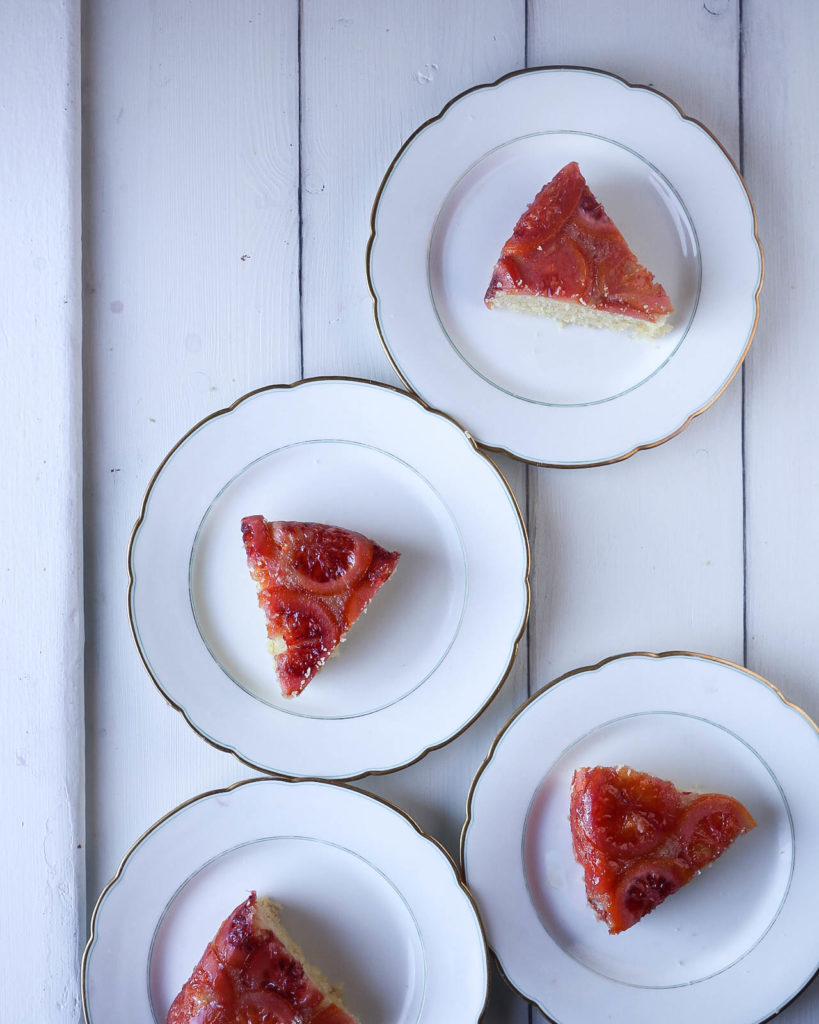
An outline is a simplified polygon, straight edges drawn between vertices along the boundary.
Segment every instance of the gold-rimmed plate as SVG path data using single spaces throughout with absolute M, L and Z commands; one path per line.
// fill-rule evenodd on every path
M 396 156 L 382 184 L 373 211 L 367 266 L 377 325 L 388 354 L 401 378 L 429 403 L 454 415 L 481 443 L 534 463 L 558 466 L 586 466 L 616 461 L 672 437 L 724 390 L 745 356 L 756 326 L 763 267 L 753 208 L 739 173 L 715 138 L 662 95 L 595 70 L 576 68 L 539 68 L 464 92 L 412 136 Z M 668 334 L 651 341 L 618 332 L 559 326 L 555 321 L 487 308 L 482 301 L 500 251 L 523 210 L 547 180 L 571 160 L 578 160 L 589 184 L 638 254 L 664 284 L 675 307 Z
M 819 839 L 819 819 L 811 781 L 819 771 L 819 733 L 813 722 L 762 678 L 738 666 L 699 654 L 626 655 L 567 675 L 534 695 L 502 731 L 473 783 L 462 841 L 463 871 L 483 918 L 489 944 L 510 983 L 549 1017 L 564 1024 L 581 1024 L 605 1015 L 639 1024 L 681 1024 L 694 1019 L 707 1024 L 758 1024 L 778 1011 L 807 985 L 819 966 L 819 940 L 814 929 L 819 905 L 811 854 Z M 582 872 L 573 855 L 568 813 L 571 777 L 577 767 L 625 764 L 673 781 L 684 790 L 728 793 L 745 803 L 758 825 L 727 850 L 718 861 L 628 931 L 612 937 L 587 904 Z
M 258 769 L 299 777 L 345 778 L 398 768 L 457 735 L 494 695 L 508 671 L 528 614 L 528 542 L 518 507 L 503 477 L 457 424 L 398 389 L 359 380 L 327 378 L 262 389 L 197 425 L 173 448 L 150 484 L 131 543 L 129 603 L 133 633 L 146 666 L 163 693 L 203 737 Z M 301 695 L 288 699 L 281 696 L 242 542 L 241 519 L 256 513 L 269 519 L 325 522 L 353 529 L 402 554 L 396 572 L 349 634 L 338 656 L 331 658 Z
M 196 797 L 160 820 L 132 847 L 96 905 L 83 962 L 82 989 L 86 1024 L 103 1024 L 118 1019 L 163 1022 L 173 1001 L 223 920 L 253 890 L 280 903 L 286 928 L 333 984 L 343 984 L 345 1005 L 362 1020 L 399 1024 L 433 1024 L 441 1020 L 475 1024 L 485 1004 L 487 985 L 486 948 L 478 916 L 449 856 L 402 812 L 386 802 L 340 784 L 258 779 Z

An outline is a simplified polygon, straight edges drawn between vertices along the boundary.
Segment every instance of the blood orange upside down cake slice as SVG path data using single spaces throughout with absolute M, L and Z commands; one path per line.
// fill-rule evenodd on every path
M 331 988 L 323 974 L 305 961 L 304 955 L 281 925 L 275 904 L 252 893 L 223 923 L 171 1006 L 165 1024 L 357 1024 L 356 1020 L 342 1005 L 338 991 Z
M 581 768 L 574 772 L 571 790 L 570 819 L 575 856 L 584 869 L 587 898 L 598 917 L 606 923 L 613 934 L 629 928 L 694 877 L 700 870 L 714 861 L 741 835 L 757 825 L 745 807 L 732 797 L 714 793 L 700 794 L 678 790 L 672 783 L 628 767 L 599 767 Z
M 259 605 L 265 613 L 269 643 L 274 658 L 282 693 L 287 697 L 300 694 L 394 570 L 400 556 L 398 552 L 390 552 L 361 534 L 340 527 L 309 522 L 271 522 L 256 514 L 243 519 L 241 527 L 250 573 L 257 584 Z
M 543 187 L 519 220 L 500 255 L 484 299 L 489 309 L 504 308 L 555 318 L 561 322 L 623 330 L 654 337 L 667 331 L 666 319 L 674 309 L 664 289 L 634 255 L 623 236 L 588 187 L 576 161 L 565 166 Z

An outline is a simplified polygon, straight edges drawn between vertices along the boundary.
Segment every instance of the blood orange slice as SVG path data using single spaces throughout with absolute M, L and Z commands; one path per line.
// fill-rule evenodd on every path
M 689 862 L 698 867 L 704 866 L 717 857 L 740 835 L 755 827 L 755 822 L 747 810 L 739 801 L 723 794 L 706 794 L 696 799 L 683 813 L 679 823 L 679 835 Z
M 678 801 L 676 788 L 670 783 L 637 774 L 630 777 L 627 786 L 621 773 L 596 772 L 590 775 L 586 786 L 582 793 L 578 822 L 591 842 L 607 855 L 619 858 L 633 858 L 654 849 L 659 843 L 676 816 Z
M 274 647 L 274 655 L 282 692 L 286 696 L 292 696 L 300 692 L 318 670 L 339 642 L 341 630 L 335 618 L 316 598 L 298 591 L 282 589 L 267 590 L 259 600 L 266 614 L 269 634 Z M 284 650 L 277 649 L 283 642 Z
M 367 570 L 372 561 L 374 545 L 372 541 L 358 533 L 336 527 L 310 523 L 276 523 L 273 532 L 274 541 L 281 553 L 281 558 L 290 562 L 294 576 L 303 589 L 314 594 L 336 594 L 352 588 Z
M 630 927 L 680 888 L 688 879 L 684 870 L 676 861 L 668 858 L 650 858 L 635 863 L 623 873 L 617 884 L 611 914 L 614 933 L 622 931 Z

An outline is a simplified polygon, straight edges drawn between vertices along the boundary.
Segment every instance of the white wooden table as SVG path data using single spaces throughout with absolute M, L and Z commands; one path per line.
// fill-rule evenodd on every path
M 4 612 L 3 683 L 0 698 L 6 824 L 0 835 L 5 884 L 0 940 L 9 979 L 0 996 L 0 1020 L 52 1022 L 80 1019 L 78 967 L 91 907 L 125 851 L 154 820 L 184 799 L 249 775 L 237 760 L 206 745 L 164 701 L 146 674 L 131 637 L 126 606 L 128 540 L 147 484 L 160 459 L 193 423 L 258 385 L 338 373 L 396 383 L 374 326 L 364 260 L 372 199 L 391 158 L 408 135 L 459 91 L 529 65 L 595 66 L 658 89 L 711 129 L 741 167 L 756 207 L 767 264 L 759 327 L 744 368 L 715 406 L 667 444 L 610 467 L 571 471 L 540 469 L 497 458 L 526 513 L 533 554 L 533 599 L 527 639 L 499 696 L 463 736 L 409 768 L 358 784 L 397 803 L 456 854 L 468 786 L 493 737 L 528 693 L 567 670 L 628 650 L 696 650 L 744 664 L 771 680 L 815 718 L 819 717 L 817 586 L 819 573 L 819 470 L 814 450 L 819 387 L 816 188 L 819 7 L 806 0 L 781 5 L 754 0 L 620 0 L 418 0 L 408 3 L 355 0 L 84 0 L 0 4 L 0 165 L 4 242 L 0 255 L 0 342 L 5 358 L 2 413 L 6 439 L 0 595 Z M 486 1021 L 514 1024 L 539 1017 L 494 974 Z M 792 1024 L 819 1016 L 819 985 L 814 984 L 780 1018 Z

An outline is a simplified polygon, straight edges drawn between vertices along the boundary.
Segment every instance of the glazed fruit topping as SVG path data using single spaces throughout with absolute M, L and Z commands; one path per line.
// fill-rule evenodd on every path
M 256 892 L 252 892 L 249 898 L 234 910 L 221 926 L 171 1006 L 165 1024 L 356 1024 L 356 1020 L 317 986 L 294 951 L 273 931 L 258 924 Z
M 691 864 L 701 867 L 720 855 L 737 837 L 755 826 L 754 820 L 743 805 L 733 798 L 720 794 L 706 794 L 696 799 L 682 814 L 679 825 L 679 833 L 685 857 Z
M 278 523 L 273 531 L 274 539 L 284 558 L 290 559 L 294 575 L 303 588 L 315 594 L 336 594 L 353 585 L 363 576 L 372 561 L 374 543 L 362 535 L 335 527 L 312 523 Z
M 284 695 L 291 696 L 301 691 L 336 646 L 340 638 L 340 627 L 332 615 L 314 597 L 292 590 L 283 589 L 265 594 L 261 603 L 273 633 L 281 638 L 286 646 L 286 650 L 276 656 L 278 672 Z
M 571 162 L 561 169 L 549 183 L 543 187 L 519 220 L 501 253 L 485 296 L 485 302 L 490 308 L 498 292 L 569 300 L 607 312 L 620 314 L 654 323 L 674 310 L 666 292 L 634 255 L 619 230 L 590 190 L 576 162 Z
M 671 782 L 626 767 L 579 768 L 573 775 L 570 812 L 573 846 L 577 860 L 583 867 L 588 902 L 613 934 L 629 928 L 721 855 L 739 836 L 755 827 L 754 819 L 739 801 L 718 793 L 699 794 L 678 790 Z
M 265 614 L 268 634 L 283 695 L 290 697 L 300 693 L 315 675 L 378 590 L 393 572 L 400 556 L 397 552 L 390 552 L 361 534 L 341 527 L 310 522 L 268 521 L 259 515 L 243 518 L 241 528 L 249 569 L 258 589 L 258 601 Z
M 634 924 L 682 886 L 687 879 L 684 871 L 674 860 L 666 858 L 649 858 L 637 862 L 621 876 L 616 888 L 613 916 L 620 926 L 617 930 L 623 930 Z
M 589 840 L 601 850 L 613 857 L 628 858 L 650 851 L 658 845 L 676 816 L 678 803 L 674 786 L 670 783 L 640 775 L 629 777 L 629 785 L 624 785 L 622 776 L 599 772 L 591 777 L 583 795 L 583 806 L 579 821 Z

